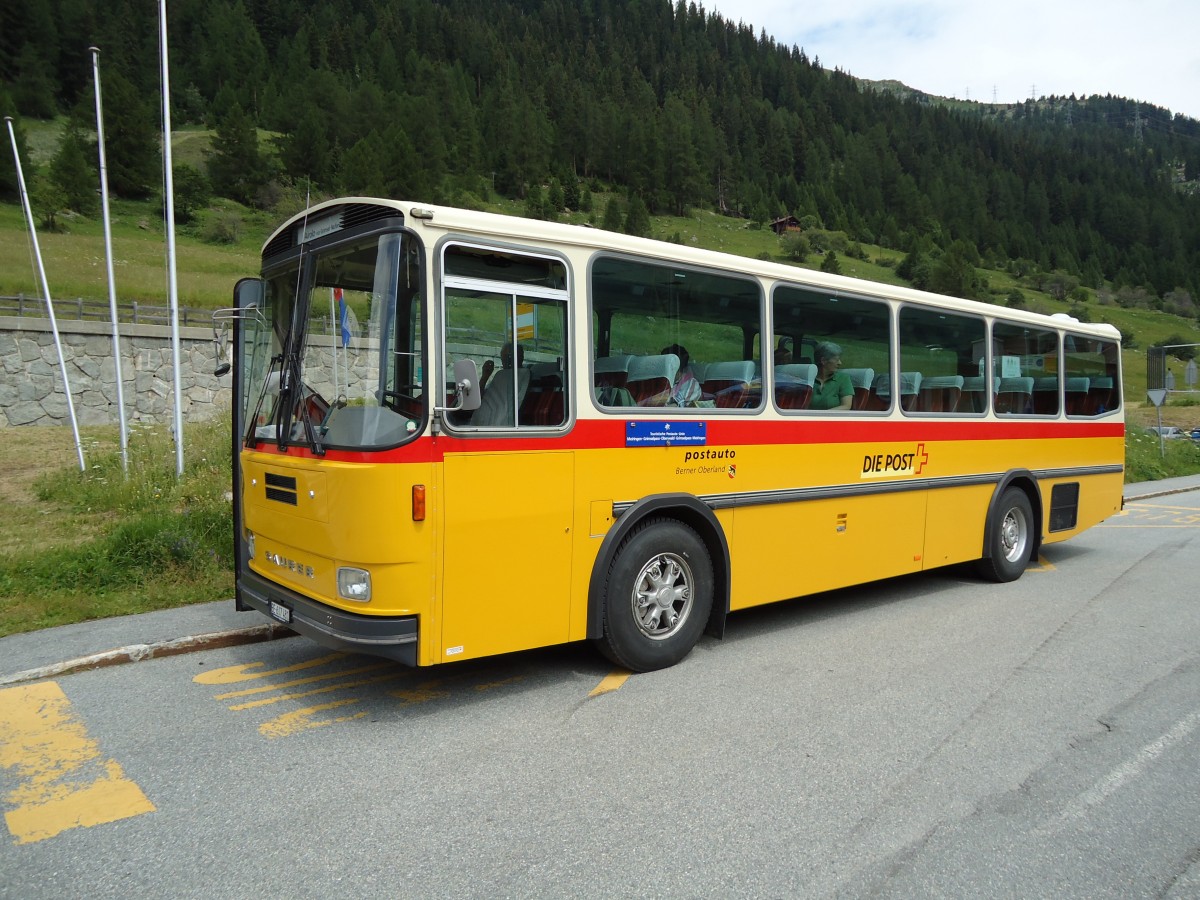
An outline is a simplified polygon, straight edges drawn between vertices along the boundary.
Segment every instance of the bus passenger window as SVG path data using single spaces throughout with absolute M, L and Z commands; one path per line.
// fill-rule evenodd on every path
M 592 384 L 597 407 L 625 410 L 632 407 L 674 412 L 760 409 L 762 402 L 761 381 L 755 377 L 754 351 L 763 327 L 761 293 L 757 280 L 716 272 L 686 269 L 678 265 L 600 256 L 591 269 L 591 296 L 593 311 Z
M 1065 411 L 1068 416 L 1100 416 L 1120 408 L 1120 346 L 1115 342 L 1079 335 L 1067 334 L 1064 343 Z
M 773 296 L 774 328 L 776 339 L 773 370 L 775 404 L 782 411 L 803 410 L 824 413 L 841 413 L 858 410 L 884 411 L 890 405 L 886 394 L 872 393 L 871 385 L 880 379 L 890 384 L 890 313 L 887 305 L 881 302 L 854 297 L 840 296 L 806 287 L 784 285 L 776 288 Z
M 940 415 L 963 415 L 981 413 L 987 408 L 978 406 L 977 386 L 973 380 L 983 375 L 982 350 L 986 341 L 986 324 L 981 318 L 934 308 L 906 306 L 899 313 L 901 356 L 901 369 L 918 377 L 912 400 L 902 404 L 906 412 Z
M 556 428 L 566 423 L 568 415 L 566 383 L 568 315 L 565 266 L 559 260 L 488 248 L 451 245 L 445 249 L 444 268 L 448 282 L 443 289 L 443 322 L 448 386 L 454 361 L 467 356 L 475 360 L 480 373 L 481 403 L 476 411 L 447 413 L 446 423 L 454 428 L 477 429 Z M 511 290 L 504 289 L 503 282 L 512 282 Z
M 993 325 L 992 358 L 993 373 L 998 380 L 994 404 L 997 415 L 1036 415 L 1057 416 L 1060 409 L 1061 372 L 1057 333 L 1021 324 L 998 322 Z

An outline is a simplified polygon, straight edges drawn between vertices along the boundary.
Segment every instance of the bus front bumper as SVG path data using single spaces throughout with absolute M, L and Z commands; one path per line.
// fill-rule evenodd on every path
M 417 666 L 418 630 L 418 616 L 389 617 L 371 616 L 348 612 L 322 604 L 265 580 L 254 573 L 243 571 L 237 580 L 238 597 L 241 602 L 321 645 L 335 650 L 380 656 L 413 667 Z

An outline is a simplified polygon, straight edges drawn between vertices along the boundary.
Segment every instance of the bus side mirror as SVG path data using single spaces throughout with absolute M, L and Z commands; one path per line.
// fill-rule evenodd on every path
M 454 376 L 456 399 L 456 405 L 448 407 L 437 407 L 437 412 L 444 412 L 473 411 L 479 408 L 481 401 L 481 391 L 479 385 L 478 370 L 474 359 L 462 359 L 454 362 Z
M 259 278 L 240 279 L 235 286 L 233 295 L 234 307 L 216 309 L 212 314 L 215 367 L 214 375 L 220 377 L 228 373 L 232 368 L 231 359 L 234 348 L 232 339 L 238 333 L 233 330 L 235 321 L 250 319 L 255 320 L 259 326 L 265 325 L 261 311 L 265 294 L 265 283 Z
M 219 323 L 214 320 L 213 333 L 215 368 L 214 373 L 215 377 L 221 377 L 229 373 L 232 367 L 229 357 L 231 347 L 228 339 L 231 326 L 229 319 Z

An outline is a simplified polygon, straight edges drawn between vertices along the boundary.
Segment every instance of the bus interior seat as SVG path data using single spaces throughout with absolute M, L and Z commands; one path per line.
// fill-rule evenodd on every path
M 813 363 L 792 363 L 775 366 L 775 393 L 777 406 L 784 409 L 809 409 L 817 368 Z
M 995 412 L 1000 415 L 1013 415 L 1031 412 L 1031 399 L 1034 381 L 1033 377 L 1027 376 L 1001 378 L 995 400 Z
M 750 360 L 712 362 L 705 367 L 701 389 L 706 398 L 711 397 L 718 408 L 740 408 L 745 404 L 754 376 L 754 363 Z
M 629 365 L 633 357 L 629 355 L 617 355 L 619 356 L 601 357 L 594 360 L 594 386 L 598 388 L 607 386 L 616 387 L 624 387 L 627 381 Z
M 900 406 L 906 410 L 911 410 L 914 405 L 919 392 L 922 379 L 921 372 L 900 372 Z M 870 403 L 870 408 L 880 410 L 886 409 L 890 406 L 891 384 L 890 374 L 879 374 L 874 380 L 871 391 L 872 399 Z
M 565 406 L 561 357 L 557 361 L 538 363 L 530 367 L 530 386 L 521 407 L 520 420 L 522 425 L 545 426 L 559 426 L 564 422 Z
M 1033 387 L 1032 402 L 1033 413 L 1046 415 L 1058 415 L 1058 376 L 1043 376 L 1035 378 Z
M 470 425 L 480 427 L 514 427 L 514 385 L 513 370 L 502 368 L 495 371 L 484 390 L 480 405 L 471 417 Z M 522 366 L 516 369 L 516 406 L 523 403 L 530 385 L 530 369 Z
M 630 360 L 626 387 L 632 395 L 635 403 L 640 406 L 666 406 L 680 365 L 680 359 L 675 353 L 645 356 L 635 356 Z
M 1114 408 L 1113 379 L 1108 376 L 1098 376 L 1090 379 L 1087 402 L 1084 415 L 1097 415 L 1110 410 Z
M 1090 379 L 1086 377 L 1067 377 L 1065 385 L 1066 411 L 1067 415 L 1082 415 L 1086 413 L 1090 387 Z
M 923 412 L 950 412 L 956 409 L 963 389 L 964 377 L 960 375 L 930 376 L 921 381 L 917 400 L 916 409 Z
M 983 413 L 987 411 L 986 381 L 984 376 L 968 376 L 963 379 L 962 390 L 955 411 L 963 413 Z
M 873 368 L 845 368 L 840 370 L 848 375 L 854 390 L 854 394 L 852 402 L 852 410 L 862 410 L 867 408 L 870 390 L 875 374 Z

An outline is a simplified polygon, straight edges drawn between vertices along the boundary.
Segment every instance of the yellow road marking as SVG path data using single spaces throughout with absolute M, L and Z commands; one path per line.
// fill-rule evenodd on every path
M 55 681 L 0 690 L 0 765 L 14 773 L 19 783 L 4 799 L 11 808 L 4 813 L 7 826 L 19 844 L 41 841 L 73 828 L 89 827 L 155 811 L 155 807 L 115 760 L 102 760 L 98 744 L 88 736 L 84 724 L 73 714 L 69 700 Z
M 299 679 L 219 694 L 216 699 L 221 700 L 270 692 L 275 690 L 337 679 L 346 676 L 360 674 L 385 668 L 394 668 L 396 664 L 388 662 L 375 664 Z
M 1129 503 L 1122 512 L 1123 522 L 1118 523 L 1110 520 L 1101 524 L 1097 527 L 1118 528 L 1190 528 L 1200 526 L 1200 511 L 1193 507 L 1140 503 Z
M 314 719 L 317 713 L 359 703 L 355 697 L 306 708 L 278 716 L 262 724 L 259 728 L 260 733 L 269 738 L 284 737 L 299 732 L 364 717 L 367 713 L 363 711 L 349 715 L 320 720 Z
M 361 679 L 344 683 L 339 683 L 309 690 L 291 693 L 284 693 L 277 696 L 269 697 L 230 706 L 229 708 L 235 711 L 249 709 L 273 704 L 284 700 L 299 699 L 340 690 L 393 680 L 402 676 L 406 672 L 393 672 L 384 675 Z M 223 695 L 215 699 L 221 699 L 230 695 Z
M 336 653 L 294 665 L 271 670 L 253 671 L 263 666 L 263 661 L 220 668 L 199 674 L 192 679 L 195 684 L 228 684 L 268 677 L 278 674 L 284 674 L 305 669 L 317 667 L 344 657 L 346 654 Z
M 374 664 L 309 675 L 280 682 L 270 682 L 220 693 L 213 699 L 230 702 L 228 708 L 234 711 L 246 711 L 277 704 L 366 687 L 413 676 L 411 670 L 391 662 L 380 662 Z M 361 702 L 361 698 L 352 696 L 281 713 L 258 725 L 261 735 L 271 739 L 290 736 L 304 731 L 362 718 L 368 712 L 360 711 L 348 714 L 328 715 L 332 710 L 343 710 Z M 348 654 L 336 653 L 290 666 L 268 669 L 263 661 L 240 664 L 210 671 L 194 677 L 194 683 L 210 685 L 232 685 L 321 667 L 347 658 Z M 388 694 L 406 706 L 447 699 L 453 696 L 450 684 L 460 684 L 467 676 L 460 675 L 444 679 L 431 679 L 390 690 Z M 526 675 L 514 676 L 463 686 L 480 693 L 510 686 L 524 680 Z
M 1056 567 L 1052 564 L 1043 556 L 1039 554 L 1038 561 L 1037 559 L 1038 567 L 1034 568 L 1030 568 L 1026 571 L 1037 573 L 1035 572 L 1042 572 L 1055 571 Z
M 632 673 L 622 670 L 616 670 L 608 675 L 590 692 L 589 697 L 595 697 L 619 689 L 631 675 Z

